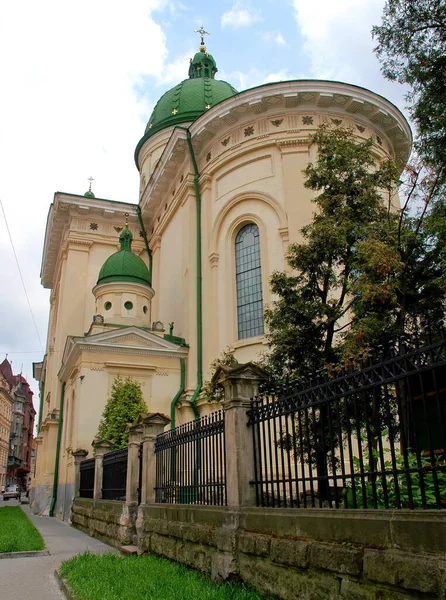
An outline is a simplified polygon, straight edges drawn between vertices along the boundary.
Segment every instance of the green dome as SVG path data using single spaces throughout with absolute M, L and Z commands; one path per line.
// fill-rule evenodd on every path
M 192 122 L 216 104 L 239 93 L 227 82 L 206 77 L 202 78 L 186 79 L 164 94 L 155 106 L 145 131 L 147 137 L 160 130 L 172 125 L 187 122 Z
M 176 124 L 193 122 L 208 110 L 220 102 L 237 94 L 239 92 L 225 81 L 213 79 L 218 69 L 214 58 L 206 52 L 206 47 L 202 44 L 199 51 L 190 62 L 189 77 L 164 94 L 156 104 L 148 123 L 143 137 L 138 144 L 135 153 L 136 163 L 140 148 L 149 137 L 158 131 Z
M 97 282 L 97 285 L 112 282 L 132 282 L 150 286 L 150 281 L 148 268 L 142 259 L 131 251 L 131 244 L 133 237 L 126 225 L 120 236 L 121 249 L 109 257 L 105 262 L 101 268 Z

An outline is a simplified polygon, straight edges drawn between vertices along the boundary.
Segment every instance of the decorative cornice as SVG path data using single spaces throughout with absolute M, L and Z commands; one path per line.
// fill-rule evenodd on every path
M 41 279 L 43 287 L 51 289 L 54 287 L 56 271 L 65 247 L 63 242 L 67 237 L 67 230 L 70 226 L 70 218 L 74 216 L 81 219 L 90 219 L 94 216 L 95 220 L 103 218 L 109 219 L 113 216 L 119 216 L 120 221 L 126 212 L 129 214 L 129 220 L 136 228 L 139 224 L 135 205 L 127 203 L 103 199 L 97 199 L 57 192 L 54 197 L 54 201 L 50 208 L 47 222 L 42 260 Z M 70 244 L 84 245 L 78 243 L 79 238 L 70 238 Z M 95 241 L 91 238 L 88 243 Z M 101 244 L 105 239 L 101 238 Z
M 188 349 L 174 344 L 152 333 L 143 331 L 135 327 L 127 327 L 89 336 L 81 337 L 69 336 L 66 342 L 58 377 L 61 381 L 65 380 L 83 352 L 89 352 L 140 356 L 184 357 L 188 356 Z M 135 340 L 135 344 L 130 346 L 122 343 Z
M 303 146 L 308 147 L 310 143 L 310 139 L 308 138 L 297 138 L 299 139 L 281 140 L 277 140 L 276 143 L 279 148 L 280 149 L 298 146 Z

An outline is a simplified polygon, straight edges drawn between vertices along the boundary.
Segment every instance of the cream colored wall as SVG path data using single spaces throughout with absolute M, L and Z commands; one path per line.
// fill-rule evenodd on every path
M 141 196 L 158 162 L 174 128 L 171 127 L 154 134 L 144 146 L 139 155 L 140 175 L 140 196 Z
M 64 418 L 61 441 L 61 450 L 59 468 L 59 483 L 74 483 L 74 470 L 71 452 L 76 449 L 86 449 L 92 457 L 92 442 L 96 435 L 106 402 L 111 393 L 113 382 L 118 375 L 124 378 L 129 376 L 140 383 L 148 412 L 160 412 L 169 416 L 171 402 L 180 387 L 180 368 L 179 359 L 175 357 L 151 356 L 140 356 L 122 353 L 102 353 L 84 352 L 77 360 L 73 375 L 68 382 L 65 389 L 65 399 Z
M 42 425 L 36 461 L 36 478 L 34 485 L 52 484 L 50 475 L 54 468 L 56 446 L 53 434 L 54 423 L 57 423 L 58 413 L 62 386 L 58 376 L 67 337 L 70 335 L 81 336 L 89 329 L 95 312 L 95 300 L 92 289 L 96 283 L 100 269 L 107 258 L 119 249 L 119 233 L 113 228 L 114 222 L 99 219 L 95 216 L 74 214 L 69 220 L 64 232 L 51 299 L 49 330 L 47 342 L 47 355 L 45 379 L 45 397 L 42 410 Z M 133 246 L 136 253 L 142 249 L 142 241 L 138 240 Z M 132 226 L 134 238 L 139 237 L 139 228 Z M 99 226 L 96 231 L 90 230 L 90 225 L 93 221 Z M 124 214 L 120 220 L 122 226 L 124 222 Z M 67 458 L 63 455 L 62 461 Z
M 263 297 L 265 307 L 273 300 L 269 288 L 269 278 L 273 271 L 287 268 L 285 256 L 289 243 L 301 240 L 300 229 L 311 220 L 315 207 L 312 202 L 313 192 L 305 188 L 302 170 L 316 158 L 316 148 L 309 143 L 309 136 L 323 123 L 332 123 L 341 116 L 335 112 L 294 107 L 274 114 L 239 116 L 238 122 L 225 125 L 222 120 L 203 141 L 192 138 L 200 173 L 200 187 L 202 202 L 203 370 L 206 379 L 209 365 L 228 345 L 235 347 L 238 361 L 255 360 L 266 348 L 264 336 L 238 341 L 235 278 L 235 236 L 242 226 L 252 221 L 258 225 L 260 233 Z M 165 222 L 163 202 L 159 200 L 160 208 L 146 224 L 148 230 L 152 231 L 151 242 L 155 240 L 154 264 L 157 300 L 156 313 L 162 322 L 175 321 L 175 333 L 184 337 L 191 346 L 188 362 L 187 387 L 192 391 L 196 383 L 196 290 L 195 194 L 192 188 L 186 202 L 178 203 L 179 175 L 192 177 L 193 173 L 187 155 L 183 163 L 177 163 L 175 174 L 169 177 L 170 184 L 165 189 L 164 197 L 176 207 Z M 380 137 L 374 148 L 377 160 L 388 158 L 392 149 L 381 128 L 376 129 L 363 118 L 344 114 L 340 118 L 343 127 L 350 127 L 360 140 Z

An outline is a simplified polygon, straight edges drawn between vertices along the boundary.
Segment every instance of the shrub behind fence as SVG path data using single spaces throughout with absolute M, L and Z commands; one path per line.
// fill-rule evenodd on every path
M 307 387 L 266 393 L 252 400 L 248 423 L 251 427 L 255 458 L 255 479 L 257 506 L 278 507 L 411 508 L 446 508 L 446 344 L 443 333 L 439 339 L 423 346 L 416 337 L 376 354 L 370 354 L 357 370 L 344 368 L 334 379 L 326 373 Z

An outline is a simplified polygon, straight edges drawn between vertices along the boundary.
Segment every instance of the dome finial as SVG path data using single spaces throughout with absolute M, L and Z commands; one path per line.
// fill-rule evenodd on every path
M 131 245 L 133 238 L 133 236 L 131 232 L 128 227 L 128 221 L 129 213 L 125 213 L 125 227 L 121 233 L 120 236 L 120 241 L 121 251 L 130 251 L 131 253 Z
M 204 36 L 205 34 L 210 35 L 210 32 L 205 31 L 203 25 L 201 25 L 200 29 L 194 30 L 195 33 L 199 33 L 201 37 L 201 44 L 199 48 L 202 53 L 206 52 L 206 47 L 204 41 Z
M 84 194 L 84 198 L 85 197 L 95 198 L 95 196 L 91 189 L 92 181 L 94 181 L 94 179 L 91 175 L 88 179 L 90 182 L 88 191 Z

